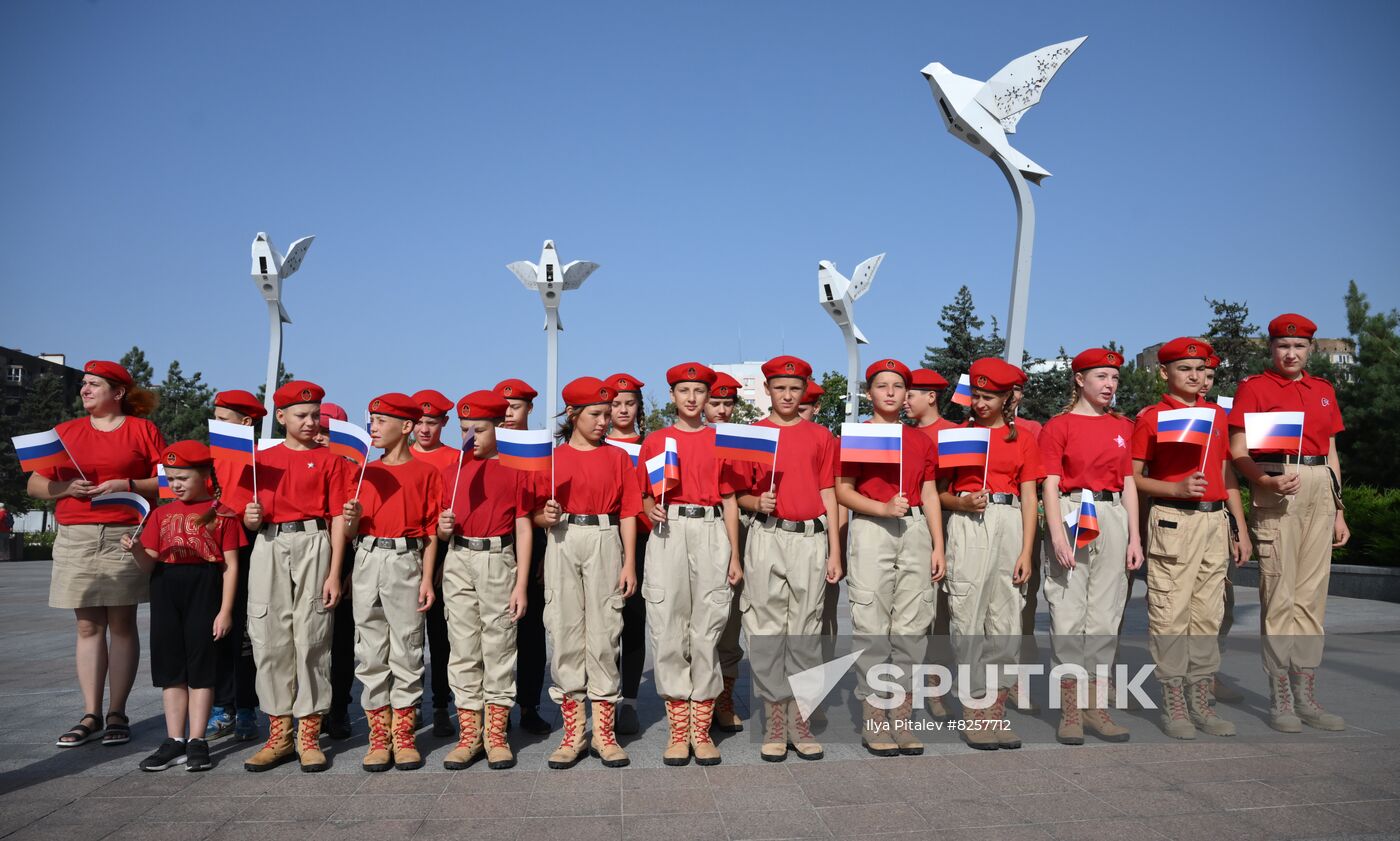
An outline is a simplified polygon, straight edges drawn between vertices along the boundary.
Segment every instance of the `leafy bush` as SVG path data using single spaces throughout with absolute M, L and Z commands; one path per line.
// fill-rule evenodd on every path
M 1387 566 L 1400 566 L 1400 489 L 1375 487 L 1367 485 L 1343 486 L 1343 497 L 1346 519 L 1351 535 L 1347 546 L 1333 550 L 1333 562 L 1340 564 Z M 1248 513 L 1250 501 L 1249 489 L 1245 486 L 1242 490 L 1243 505 Z
M 41 531 L 37 532 L 24 532 L 24 556 L 26 560 L 46 560 L 52 558 L 52 548 L 56 535 L 55 531 Z

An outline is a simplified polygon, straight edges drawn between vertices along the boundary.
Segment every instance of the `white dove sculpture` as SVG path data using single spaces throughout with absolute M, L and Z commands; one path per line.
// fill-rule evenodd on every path
M 269 306 L 270 338 L 265 397 L 268 414 L 263 418 L 262 435 L 265 439 L 271 437 L 274 413 L 273 394 L 276 389 L 282 350 L 282 325 L 292 321 L 281 300 L 283 281 L 296 272 L 315 237 L 307 236 L 293 242 L 285 257 L 277 250 L 265 232 L 258 232 L 251 246 L 252 263 L 251 270 L 252 279 Z
M 593 271 L 600 267 L 594 262 L 576 261 L 561 265 L 553 240 L 546 240 L 543 245 L 540 263 L 536 264 L 528 261 L 518 261 L 508 264 L 507 268 L 516 276 L 527 289 L 538 292 L 545 307 L 547 319 L 545 329 L 550 329 L 551 325 L 559 330 L 563 329 L 558 317 L 558 311 L 561 293 L 578 289 Z
M 868 340 L 855 323 L 853 309 L 854 302 L 868 291 L 885 254 L 881 253 L 860 263 L 849 279 L 842 275 L 830 261 L 821 260 L 818 267 L 819 302 L 839 327 L 844 337 L 848 360 L 846 413 L 848 421 L 855 422 L 857 414 L 859 388 L 860 358 L 859 345 L 868 344 Z

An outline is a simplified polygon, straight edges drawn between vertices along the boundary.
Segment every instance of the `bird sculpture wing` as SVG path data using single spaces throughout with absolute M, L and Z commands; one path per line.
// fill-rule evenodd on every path
M 281 277 L 285 278 L 296 272 L 304 258 L 305 254 L 314 240 L 314 236 L 307 236 L 293 242 L 281 264 Z
M 600 266 L 596 263 L 584 261 L 573 261 L 563 267 L 563 289 L 567 291 L 578 289 L 592 272 Z
M 869 258 L 858 265 L 852 275 L 851 280 L 850 298 L 854 301 L 867 292 L 880 265 L 885 257 L 884 253 Z
M 1026 110 L 1039 102 L 1045 88 L 1058 70 L 1087 38 L 1079 38 L 1051 45 L 1013 60 L 985 83 L 976 96 L 976 101 L 1001 123 L 1002 130 L 1013 134 L 1017 123 Z
M 527 289 L 535 291 L 539 273 L 538 268 L 535 264 L 529 261 L 517 261 L 512 263 L 508 264 L 507 268 L 518 277 L 518 278 Z

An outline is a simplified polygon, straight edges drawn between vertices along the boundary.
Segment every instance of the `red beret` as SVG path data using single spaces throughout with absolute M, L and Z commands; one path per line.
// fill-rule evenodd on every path
M 766 379 L 778 377 L 794 377 L 804 379 L 811 377 L 812 371 L 811 365 L 796 356 L 784 355 L 773 358 L 761 366 L 761 371 Z
M 213 405 L 218 408 L 224 408 L 238 412 L 255 420 L 264 417 L 267 413 L 263 404 L 259 402 L 255 395 L 245 390 L 227 390 L 216 393 Z
M 997 357 L 989 357 L 976 360 L 971 364 L 969 371 L 970 384 L 973 388 L 998 392 L 1011 390 L 1014 386 L 1022 382 L 1023 371 L 1019 368 Z
M 715 383 L 717 375 L 712 369 L 698 362 L 687 362 L 671 367 L 666 374 L 668 385 L 673 386 L 686 382 L 696 382 L 711 386 Z
M 1212 370 L 1217 369 L 1220 365 L 1221 360 L 1218 355 L 1212 354 L 1206 358 L 1206 368 Z
M 1179 337 L 1166 343 L 1157 351 L 1158 363 L 1165 364 L 1186 359 L 1195 359 L 1208 360 L 1213 354 L 1213 350 L 1210 344 L 1203 340 L 1191 337 Z
M 418 420 L 422 415 L 422 409 L 413 398 L 406 394 L 395 392 L 389 392 L 381 395 L 371 400 L 368 405 L 368 409 L 371 414 L 377 414 L 414 421 Z
M 946 389 L 950 383 L 936 371 L 924 368 L 911 370 L 909 384 L 910 389 L 941 391 Z
M 727 398 L 737 398 L 742 385 L 737 379 L 727 373 L 717 372 L 710 393 L 712 397 Z
M 821 397 L 825 394 L 824 388 L 814 380 L 809 380 L 807 384 L 806 389 L 799 405 L 803 405 L 818 402 Z
M 505 398 L 523 400 L 529 402 L 534 400 L 538 394 L 529 384 L 520 379 L 511 378 L 501 381 L 491 390 Z
M 86 363 L 83 369 L 85 373 L 95 375 L 130 388 L 134 383 L 132 376 L 124 367 L 115 362 L 100 360 L 94 360 Z
M 278 388 L 274 393 L 274 405 L 279 409 L 302 403 L 317 403 L 321 402 L 325 394 L 324 390 L 316 384 L 306 381 L 294 380 Z
M 625 373 L 617 373 L 604 380 L 605 384 L 619 393 L 628 391 L 635 392 L 640 392 L 642 388 L 645 384 L 637 378 Z
M 320 412 L 320 427 L 328 430 L 330 425 L 329 421 L 333 419 L 341 421 L 348 421 L 348 416 L 345 410 L 337 404 L 329 402 L 322 402 Z
M 1103 348 L 1092 348 L 1082 352 L 1072 359 L 1072 371 L 1078 372 L 1094 368 L 1105 367 L 1119 368 L 1123 363 L 1123 357 L 1119 352 Z
M 894 359 L 881 359 L 868 366 L 865 373 L 865 379 L 868 385 L 878 373 L 886 371 L 891 371 L 900 375 L 906 386 L 910 384 L 911 374 L 909 368 L 899 361 Z
M 1286 313 L 1275 318 L 1268 325 L 1269 338 L 1291 337 L 1311 339 L 1315 334 L 1317 327 L 1315 323 L 1302 315 L 1291 313 Z
M 411 397 L 412 401 L 419 407 L 422 416 L 445 416 L 453 410 L 453 403 L 444 394 L 432 389 L 425 389 L 414 393 Z
M 572 381 L 563 388 L 562 395 L 566 404 L 575 407 L 579 407 L 601 403 L 610 403 L 616 397 L 616 391 L 601 380 L 594 377 L 582 377 Z
M 161 463 L 167 467 L 188 468 L 197 468 L 211 466 L 213 460 L 210 450 L 205 444 L 191 440 L 185 440 L 168 445 L 162 453 Z
M 472 420 L 491 420 L 505 418 L 509 405 L 506 399 L 493 391 L 478 390 L 463 397 L 457 404 L 457 411 L 460 418 Z

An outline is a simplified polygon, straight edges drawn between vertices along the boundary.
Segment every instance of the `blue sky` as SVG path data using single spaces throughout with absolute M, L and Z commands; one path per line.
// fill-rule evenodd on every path
M 877 251 L 889 254 L 856 319 L 872 340 L 866 359 L 893 354 L 914 362 L 937 336 L 937 312 L 965 282 L 986 316 L 1006 310 L 1014 230 L 1012 195 L 994 165 L 945 133 L 919 68 L 937 59 L 959 74 L 985 79 L 1018 55 L 1082 34 L 1090 37 L 1023 121 L 1012 143 L 1055 174 L 1035 191 L 1039 216 L 1027 346 L 1043 356 L 1115 339 L 1130 349 L 1204 327 L 1207 295 L 1248 300 L 1260 325 L 1282 310 L 1307 312 L 1332 336 L 1345 328 L 1341 296 L 1353 277 L 1380 307 L 1400 306 L 1394 250 L 1400 170 L 1386 159 L 1398 122 L 1387 87 L 1400 11 L 1394 3 L 929 3 L 183 3 L 31 1 L 0 5 L 0 87 L 8 117 L 0 146 L 3 345 L 109 359 L 139 343 L 160 372 L 174 358 L 220 387 L 255 387 L 265 370 L 266 309 L 249 276 L 249 243 L 263 229 L 283 248 L 305 233 L 318 237 L 299 273 L 287 282 L 286 365 L 354 409 L 379 392 L 436 386 L 453 397 L 513 374 L 544 385 L 542 308 L 503 267 L 555 239 L 564 260 L 591 259 L 602 266 L 563 306 L 562 377 L 627 370 L 655 385 L 675 361 L 761 359 L 784 351 L 807 356 L 819 370 L 844 367 L 840 334 L 816 302 L 816 261 L 829 258 L 845 271 Z

